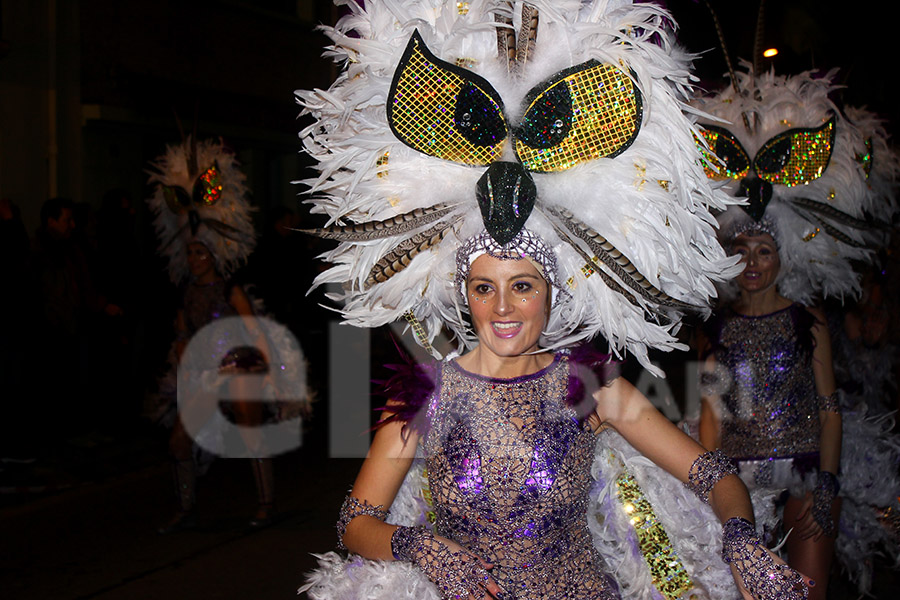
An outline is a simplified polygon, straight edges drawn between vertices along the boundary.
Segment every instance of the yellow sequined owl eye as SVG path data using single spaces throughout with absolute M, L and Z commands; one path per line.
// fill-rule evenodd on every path
M 187 192 L 179 186 L 175 186 L 161 185 L 163 196 L 169 209 L 176 214 L 181 214 L 187 210 L 191 205 L 191 201 Z
M 628 74 L 612 66 L 592 60 L 565 70 L 533 89 L 526 98 L 526 110 L 521 124 L 515 131 L 515 147 L 518 158 L 528 170 L 542 172 L 565 170 L 580 163 L 599 158 L 617 156 L 630 146 L 639 131 L 642 114 L 642 99 L 638 89 Z
M 500 158 L 508 130 L 503 113 L 502 101 L 497 93 L 486 80 L 472 72 L 437 58 L 427 48 L 417 30 L 412 35 L 395 73 L 387 103 L 387 118 L 392 131 L 399 140 L 416 150 L 435 157 L 470 165 L 488 165 Z
M 760 178 L 772 184 L 778 184 L 790 187 L 806 184 L 820 177 L 828 166 L 834 145 L 835 129 L 835 121 L 834 117 L 818 129 L 793 129 L 776 136 L 767 142 L 757 154 L 754 162 L 754 166 Z
M 212 206 L 220 199 L 223 189 L 220 172 L 217 163 L 214 164 L 202 173 L 195 183 L 193 191 L 193 200 L 196 205 Z
M 700 129 L 701 134 L 705 139 L 714 156 L 697 140 L 697 145 L 703 157 L 703 167 L 708 178 L 716 180 L 728 179 L 739 180 L 745 178 L 748 174 L 751 162 L 749 156 L 740 143 L 728 130 L 714 126 L 708 125 Z M 716 157 L 724 164 L 720 165 Z M 719 166 L 718 171 L 713 167 Z

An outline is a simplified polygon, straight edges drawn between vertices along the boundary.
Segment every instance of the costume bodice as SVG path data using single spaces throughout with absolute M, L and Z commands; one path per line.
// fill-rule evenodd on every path
M 745 316 L 729 311 L 722 318 L 715 346 L 715 359 L 727 368 L 730 378 L 728 390 L 722 394 L 723 403 L 721 419 L 723 451 L 735 458 L 741 459 L 797 456 L 817 452 L 819 448 L 820 426 L 812 361 L 811 333 L 806 328 L 808 311 L 795 304 L 787 308 L 764 316 Z
M 440 373 L 440 384 L 427 408 L 430 427 L 423 443 L 429 485 L 436 515 L 435 532 L 456 541 L 495 565 L 492 574 L 511 598 L 619 598 L 615 585 L 602 571 L 602 560 L 595 550 L 587 524 L 588 494 L 593 481 L 590 472 L 596 438 L 589 425 L 579 420 L 573 408 L 565 404 L 569 372 L 569 357 L 558 354 L 549 366 L 536 373 L 512 379 L 487 378 L 465 371 L 454 362 L 445 363 Z
M 226 281 L 218 280 L 206 285 L 189 284 L 184 292 L 183 308 L 188 337 L 192 336 L 205 325 L 217 319 L 228 316 L 235 316 L 237 312 L 228 301 L 226 294 Z

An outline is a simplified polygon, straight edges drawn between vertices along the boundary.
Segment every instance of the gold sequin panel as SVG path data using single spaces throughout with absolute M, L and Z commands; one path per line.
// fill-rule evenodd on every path
M 632 143 L 640 127 L 642 108 L 640 92 L 628 74 L 610 65 L 590 61 L 565 72 L 539 90 L 528 95 L 531 99 L 516 135 L 516 154 L 527 169 L 540 172 L 561 171 L 586 161 L 619 155 Z
M 807 184 L 821 176 L 828 165 L 833 149 L 835 133 L 835 122 L 834 118 L 818 129 L 793 129 L 777 136 L 768 141 L 759 152 L 755 160 L 755 167 L 760 178 L 772 184 L 778 184 L 790 187 Z
M 392 132 L 405 144 L 428 155 L 469 165 L 487 165 L 499 159 L 508 133 L 499 96 L 487 81 L 472 72 L 437 58 L 428 49 L 416 31 L 412 36 L 395 74 L 387 104 L 387 116 Z
M 750 159 L 746 152 L 737 139 L 727 130 L 712 126 L 708 126 L 700 129 L 701 134 L 709 147 L 709 151 L 699 139 L 694 139 L 702 156 L 702 166 L 708 178 L 716 180 L 730 179 L 739 180 L 747 176 L 750 168 Z
M 624 510 L 629 516 L 637 536 L 641 553 L 648 565 L 654 587 L 666 600 L 677 600 L 693 588 L 693 582 L 679 559 L 667 534 L 636 480 L 629 473 L 623 473 L 617 480 L 618 496 Z

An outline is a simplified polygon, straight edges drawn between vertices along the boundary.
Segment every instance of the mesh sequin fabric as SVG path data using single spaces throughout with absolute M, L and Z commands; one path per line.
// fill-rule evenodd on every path
M 728 520 L 723 527 L 723 544 L 722 555 L 723 561 L 734 566 L 748 590 L 752 590 L 754 597 L 763 600 L 803 600 L 808 597 L 809 589 L 799 574 L 785 564 L 776 564 L 766 551 L 765 546 L 757 535 L 754 526 L 745 519 L 735 517 Z
M 752 165 L 761 179 L 771 184 L 791 187 L 807 184 L 822 176 L 830 161 L 834 146 L 835 132 L 835 122 L 833 119 L 819 128 L 793 129 L 773 137 L 763 145 L 752 160 L 736 137 L 727 130 L 713 126 L 707 126 L 701 129 L 701 133 L 722 164 L 714 159 L 697 139 L 698 147 L 704 157 L 703 166 L 708 177 L 715 179 L 730 179 L 739 180 L 747 177 Z
M 389 106 L 388 119 L 392 129 L 400 140 L 418 151 L 444 159 L 472 165 L 487 165 L 499 159 L 507 134 L 507 128 L 500 103 L 489 84 L 474 74 L 438 59 L 430 53 L 416 33 L 412 38 L 402 62 L 396 73 Z
M 729 312 L 724 318 L 719 335 L 716 360 L 727 367 L 731 377 L 729 389 L 722 396 L 722 450 L 735 459 L 759 459 L 773 457 L 786 457 L 818 452 L 820 427 L 810 348 L 802 341 L 804 334 L 798 326 L 798 311 L 806 311 L 797 304 L 780 311 L 760 317 L 749 317 Z
M 618 155 L 630 145 L 639 129 L 642 111 L 641 96 L 636 86 L 627 74 L 609 65 L 586 63 L 583 67 L 552 84 L 532 101 L 526 112 L 516 140 L 516 153 L 527 169 L 534 171 L 561 171 L 586 161 Z
M 565 404 L 570 363 L 565 355 L 558 355 L 551 365 L 535 374 L 511 379 L 486 378 L 466 372 L 451 361 L 441 370 L 440 391 L 428 408 L 432 426 L 424 442 L 428 478 L 436 515 L 435 531 L 494 564 L 491 574 L 510 598 L 522 600 L 544 598 L 614 599 L 619 597 L 614 581 L 603 572 L 603 561 L 594 548 L 586 521 L 595 435 Z

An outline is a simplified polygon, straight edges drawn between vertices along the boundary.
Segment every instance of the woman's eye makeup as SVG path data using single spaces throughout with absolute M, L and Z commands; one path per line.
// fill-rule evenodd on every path
M 518 292 L 526 292 L 531 290 L 532 286 L 529 282 L 521 281 L 522 282 L 517 282 L 513 285 L 513 289 Z

